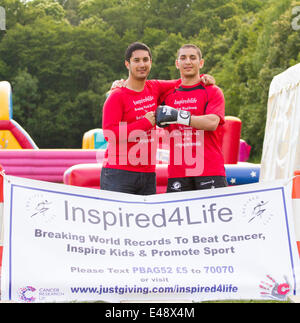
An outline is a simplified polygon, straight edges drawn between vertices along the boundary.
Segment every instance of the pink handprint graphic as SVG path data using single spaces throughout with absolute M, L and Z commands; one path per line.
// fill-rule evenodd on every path
M 285 300 L 287 296 L 287 295 L 290 291 L 290 284 L 289 284 L 286 276 L 284 276 L 284 280 L 286 281 L 279 284 L 269 275 L 265 276 L 269 279 L 265 281 L 261 281 L 261 283 L 259 286 L 261 290 L 260 294 L 264 297 L 268 297 L 272 299 L 281 300 Z

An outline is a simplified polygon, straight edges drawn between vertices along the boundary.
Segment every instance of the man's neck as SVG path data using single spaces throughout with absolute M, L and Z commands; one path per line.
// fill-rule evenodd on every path
M 181 84 L 184 86 L 192 86 L 198 84 L 201 80 L 200 74 L 194 77 L 181 77 L 181 82 L 182 80 Z
M 138 92 L 142 92 L 144 90 L 145 82 L 146 84 L 146 79 L 142 80 L 137 80 L 130 77 L 127 79 L 126 86 L 127 88 L 134 91 Z

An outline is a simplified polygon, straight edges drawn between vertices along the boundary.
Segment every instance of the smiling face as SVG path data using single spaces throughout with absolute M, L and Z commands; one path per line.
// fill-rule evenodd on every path
M 125 64 L 129 72 L 129 76 L 136 80 L 143 80 L 147 79 L 151 69 L 152 61 L 148 51 L 144 50 L 137 50 L 133 51 L 129 61 L 125 61 Z
M 198 76 L 200 70 L 203 66 L 204 65 L 204 61 L 200 56 L 198 52 L 195 48 L 189 47 L 184 47 L 186 48 L 181 48 L 178 53 L 178 57 L 176 61 L 176 66 L 179 70 L 182 78 L 194 78 Z

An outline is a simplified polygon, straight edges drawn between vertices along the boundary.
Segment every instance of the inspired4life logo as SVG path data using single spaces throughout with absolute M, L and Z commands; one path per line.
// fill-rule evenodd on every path
M 265 225 L 269 223 L 273 216 L 272 212 L 271 212 L 269 200 L 265 199 L 260 196 L 256 195 L 248 199 L 243 206 L 242 211 L 242 215 L 248 219 L 248 223 L 260 222 Z
M 55 215 L 53 212 L 53 202 L 51 201 L 47 198 L 41 193 L 37 193 L 33 195 L 26 201 L 26 203 L 25 208 L 27 213 L 30 217 L 31 218 L 38 221 L 48 222 L 52 221 L 55 217 Z

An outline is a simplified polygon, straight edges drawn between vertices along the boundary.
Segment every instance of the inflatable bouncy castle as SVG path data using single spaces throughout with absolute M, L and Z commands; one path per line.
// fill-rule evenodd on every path
M 31 137 L 13 118 L 13 110 L 12 89 L 10 83 L 3 80 L 0 84 L 0 163 L 7 175 L 11 175 L 39 180 L 62 183 L 64 171 L 73 165 L 83 163 L 97 163 L 97 155 L 102 154 L 97 150 L 87 149 L 39 149 Z
M 26 131 L 13 119 L 12 96 L 12 91 L 11 86 L 8 82 L 4 81 L 0 83 L 0 149 L 36 149 L 38 148 L 32 139 Z
M 102 129 L 96 128 L 98 129 L 94 129 L 90 130 L 84 134 L 82 144 L 82 148 L 85 149 L 106 149 L 107 145 L 107 142 L 104 137 Z

